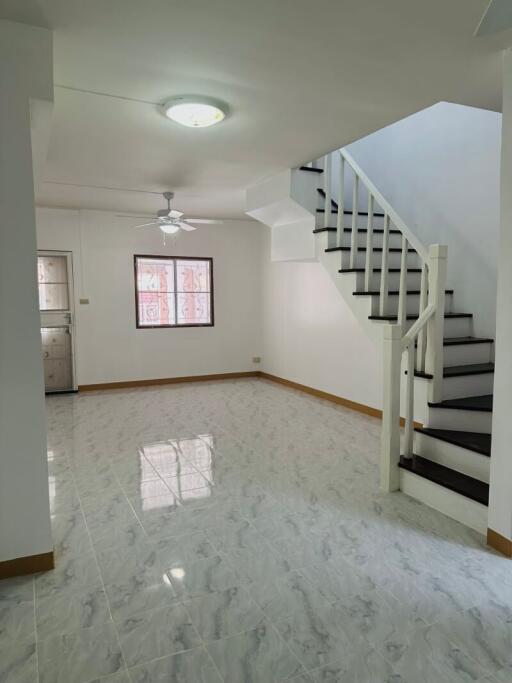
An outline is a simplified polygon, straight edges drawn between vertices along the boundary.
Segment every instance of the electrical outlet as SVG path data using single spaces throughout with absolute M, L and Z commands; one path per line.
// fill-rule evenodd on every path
M 89 299 L 87 298 L 80 298 L 79 303 L 82 304 L 89 304 Z
M 257 356 L 256 356 L 252 358 L 252 362 L 255 363 L 260 363 L 261 361 L 261 357 Z

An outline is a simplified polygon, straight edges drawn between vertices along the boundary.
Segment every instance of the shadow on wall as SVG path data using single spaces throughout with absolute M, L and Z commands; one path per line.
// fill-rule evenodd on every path
M 448 245 L 448 284 L 455 288 L 454 304 L 457 311 L 474 313 L 475 335 L 495 337 L 497 264 L 499 228 L 500 149 L 501 145 L 501 113 L 441 102 L 366 137 L 348 146 L 348 150 L 424 244 L 441 243 Z

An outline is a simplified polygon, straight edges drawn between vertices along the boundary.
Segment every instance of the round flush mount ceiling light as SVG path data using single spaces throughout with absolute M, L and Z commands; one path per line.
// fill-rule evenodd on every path
M 170 119 L 180 124 L 188 127 L 199 128 L 208 127 L 221 122 L 226 117 L 227 107 L 220 102 L 212 98 L 193 96 L 181 96 L 170 99 L 163 106 L 165 115 Z

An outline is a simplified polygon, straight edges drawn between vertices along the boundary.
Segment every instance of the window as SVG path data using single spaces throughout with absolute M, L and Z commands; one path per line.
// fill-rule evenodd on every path
M 136 305 L 136 323 L 138 328 L 195 326 L 213 326 L 213 293 L 212 258 L 148 256 L 135 255 L 134 259 L 135 271 Z

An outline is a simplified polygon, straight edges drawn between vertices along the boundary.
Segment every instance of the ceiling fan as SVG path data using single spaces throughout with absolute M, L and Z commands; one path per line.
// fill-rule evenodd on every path
M 197 218 L 189 218 L 182 212 L 175 209 L 171 209 L 171 201 L 174 196 L 173 192 L 168 191 L 163 193 L 163 196 L 167 202 L 167 207 L 158 211 L 153 221 L 143 224 L 135 226 L 137 228 L 147 227 L 157 225 L 161 231 L 167 234 L 174 234 L 181 230 L 188 231 L 192 231 L 197 228 L 190 223 L 207 224 L 222 223 L 218 220 Z
M 484 36 L 503 31 L 512 27 L 512 2 L 509 0 L 490 0 L 489 5 L 475 31 L 475 35 L 480 36 Z

